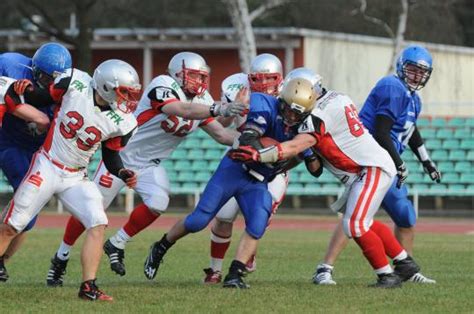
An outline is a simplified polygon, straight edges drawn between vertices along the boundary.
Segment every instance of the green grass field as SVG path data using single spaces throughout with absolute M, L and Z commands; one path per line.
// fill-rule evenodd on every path
M 201 282 L 203 275 L 202 269 L 208 266 L 209 231 L 191 235 L 181 241 L 168 253 L 155 281 L 148 281 L 143 274 L 143 263 L 151 243 L 161 237 L 164 230 L 152 230 L 144 232 L 128 245 L 126 255 L 127 275 L 119 278 L 109 270 L 107 258 L 103 257 L 98 282 L 100 287 L 116 299 L 113 303 L 86 302 L 76 298 L 80 279 L 79 244 L 74 250 L 69 265 L 65 287 L 54 289 L 45 288 L 45 279 L 51 257 L 61 239 L 62 229 L 35 229 L 24 247 L 7 266 L 10 274 L 10 281 L 0 285 L 0 313 L 29 312 L 53 312 L 70 313 L 95 311 L 116 313 L 123 312 L 186 313 L 335 313 L 386 312 L 465 313 L 474 311 L 474 237 L 465 235 L 446 235 L 418 234 L 416 242 L 416 258 L 426 274 L 435 278 L 439 284 L 430 286 L 407 283 L 402 289 L 382 290 L 366 287 L 376 279 L 354 242 L 343 252 L 336 266 L 335 275 L 338 286 L 324 287 L 313 285 L 310 280 L 316 264 L 323 256 L 329 236 L 327 232 L 288 231 L 270 230 L 262 241 L 258 253 L 258 270 L 246 278 L 252 289 L 242 291 L 224 289 L 219 286 L 204 286 Z M 225 264 L 226 269 L 233 256 L 238 236 L 236 234 Z

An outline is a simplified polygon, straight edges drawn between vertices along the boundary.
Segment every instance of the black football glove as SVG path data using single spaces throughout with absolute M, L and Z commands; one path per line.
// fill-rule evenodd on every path
M 397 176 L 398 178 L 397 185 L 396 185 L 399 190 L 401 187 L 405 182 L 408 176 L 408 168 L 407 170 L 406 165 L 403 161 L 403 163 L 397 167 Z
M 133 188 L 136 186 L 137 182 L 137 176 L 135 172 L 129 169 L 127 169 L 123 168 L 119 170 L 118 175 L 121 180 L 124 181 L 129 188 Z
M 429 160 L 426 160 L 422 162 L 423 168 L 425 172 L 425 173 L 429 175 L 432 181 L 436 181 L 438 183 L 442 182 L 441 181 L 441 175 L 440 171 L 436 168 L 436 166 L 433 161 Z

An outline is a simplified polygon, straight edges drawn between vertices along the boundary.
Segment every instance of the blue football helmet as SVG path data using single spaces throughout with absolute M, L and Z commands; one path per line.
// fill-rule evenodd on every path
M 419 90 L 425 86 L 429 79 L 433 69 L 432 64 L 432 57 L 428 50 L 421 46 L 417 45 L 411 45 L 404 49 L 397 62 L 396 71 L 399 78 L 403 80 L 411 91 Z
M 32 59 L 32 69 L 34 81 L 42 88 L 46 88 L 53 82 L 54 78 L 72 67 L 71 56 L 67 48 L 60 44 L 56 43 L 48 43 L 43 45 L 37 50 Z

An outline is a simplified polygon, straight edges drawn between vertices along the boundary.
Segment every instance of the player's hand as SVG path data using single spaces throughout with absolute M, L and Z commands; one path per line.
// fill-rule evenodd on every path
M 210 112 L 211 110 L 211 115 L 215 116 L 232 117 L 232 116 L 245 115 L 248 111 L 248 105 L 244 103 L 238 102 L 233 102 L 229 103 L 216 103 L 211 107 Z
M 397 188 L 400 189 L 401 187 L 405 182 L 408 176 L 408 168 L 407 170 L 406 165 L 404 162 L 399 166 L 397 168 L 397 178 L 398 176 L 397 184 Z
M 250 100 L 249 97 L 249 89 L 246 87 L 244 87 L 240 89 L 240 90 L 236 95 L 235 102 L 243 103 L 248 105 Z
M 436 166 L 433 161 L 429 160 L 427 160 L 422 162 L 424 171 L 429 175 L 432 181 L 437 181 L 435 182 L 440 183 L 441 181 L 441 175 L 440 171 L 436 168 Z
M 233 149 L 228 152 L 228 156 L 232 159 L 237 160 L 244 162 L 258 162 L 260 158 L 260 155 L 258 150 L 251 146 L 240 146 L 236 149 Z
M 21 80 L 17 80 L 14 84 L 14 89 L 15 93 L 19 96 L 24 95 L 24 94 L 28 87 L 33 86 L 33 84 L 30 80 L 26 79 L 19 79 Z
M 133 188 L 136 186 L 137 182 L 137 176 L 135 172 L 132 170 L 123 168 L 119 170 L 118 174 L 119 178 L 123 180 L 129 188 Z

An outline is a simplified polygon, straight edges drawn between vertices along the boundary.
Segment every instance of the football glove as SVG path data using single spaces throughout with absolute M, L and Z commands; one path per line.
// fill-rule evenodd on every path
M 32 86 L 33 85 L 31 81 L 27 79 L 19 79 L 21 80 L 17 80 L 14 84 L 14 89 L 15 93 L 19 96 L 24 95 L 24 94 L 28 87 Z
M 241 115 L 245 115 L 248 111 L 248 107 L 246 104 L 238 102 L 234 102 L 230 103 L 214 103 L 210 108 L 210 112 L 213 117 L 221 116 L 226 117 L 231 117 Z
M 436 168 L 436 166 L 433 161 L 432 161 L 428 159 L 422 162 L 423 168 L 425 172 L 425 173 L 429 175 L 432 181 L 436 181 L 438 183 L 442 182 L 441 181 L 441 175 L 440 171 Z
M 398 178 L 397 183 L 396 185 L 399 190 L 401 187 L 405 182 L 408 176 L 408 168 L 407 170 L 406 165 L 403 161 L 402 164 L 397 167 L 397 176 Z
M 118 175 L 121 180 L 124 181 L 129 188 L 133 188 L 136 186 L 137 182 L 137 176 L 135 172 L 132 170 L 123 168 L 119 170 Z
M 251 146 L 247 145 L 248 146 L 240 146 L 236 149 L 232 149 L 228 152 L 228 156 L 232 159 L 244 162 L 258 162 L 260 158 L 260 155 L 258 150 Z

